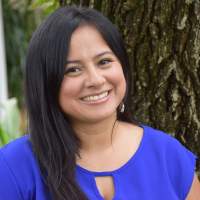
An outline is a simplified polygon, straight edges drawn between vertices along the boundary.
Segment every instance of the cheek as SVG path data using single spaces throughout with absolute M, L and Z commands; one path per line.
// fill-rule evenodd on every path
M 122 96 L 122 100 L 124 98 L 126 91 L 126 81 L 124 75 L 123 75 L 120 80 L 120 84 L 119 89 Z
M 118 68 L 112 71 L 112 78 L 111 76 L 112 80 L 114 86 L 115 84 L 115 88 L 116 87 L 118 92 L 120 92 L 123 97 L 124 97 L 126 90 L 126 82 L 123 71 L 121 66 L 118 66 Z
M 80 94 L 80 88 L 77 83 L 76 85 L 73 80 L 73 82 L 71 81 L 63 80 L 62 84 L 61 85 L 59 96 L 59 103 L 62 109 L 66 108 L 66 106 L 70 106 L 73 100 L 77 98 L 78 98 L 78 94 Z

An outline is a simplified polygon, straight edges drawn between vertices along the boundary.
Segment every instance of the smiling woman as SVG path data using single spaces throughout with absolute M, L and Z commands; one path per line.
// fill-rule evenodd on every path
M 74 7 L 64 7 L 57 10 L 48 17 L 32 36 L 27 54 L 26 69 L 26 92 L 29 126 L 29 134 L 10 143 L 0 150 L 0 193 L 2 199 L 11 200 L 33 199 L 42 200 L 103 200 L 129 200 L 136 199 L 145 200 L 149 199 L 158 200 L 181 200 L 186 199 L 199 200 L 200 185 L 195 175 L 195 155 L 180 144 L 177 140 L 162 132 L 135 122 L 129 112 L 129 68 L 128 58 L 120 35 L 115 26 L 100 13 L 90 8 Z

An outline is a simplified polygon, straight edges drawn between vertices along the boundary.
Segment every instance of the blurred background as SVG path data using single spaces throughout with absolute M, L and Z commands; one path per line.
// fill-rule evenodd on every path
M 0 147 L 13 139 L 27 132 L 26 127 L 27 121 L 25 105 L 23 76 L 26 53 L 29 41 L 33 32 L 45 17 L 58 7 L 73 4 L 92 7 L 104 13 L 119 29 L 125 42 L 131 66 L 131 95 L 130 100 L 132 105 L 131 109 L 133 116 L 136 120 L 167 132 L 175 137 L 200 158 L 200 46 L 200 0 L 167 0 L 98 0 L 0 0 Z M 197 170 L 200 171 L 200 163 L 198 159 L 197 164 Z
M 0 60 L 0 146 L 7 143 L 12 139 L 18 137 L 26 132 L 26 124 L 27 122 L 25 109 L 24 88 L 23 77 L 25 61 L 26 51 L 30 39 L 32 34 L 35 29 L 41 22 L 43 18 L 59 6 L 59 1 L 46 1 L 42 0 L 38 1 L 30 0 L 0 0 Z

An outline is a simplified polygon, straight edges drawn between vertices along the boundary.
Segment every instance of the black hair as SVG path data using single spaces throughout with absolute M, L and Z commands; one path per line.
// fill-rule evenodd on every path
M 117 110 L 117 118 L 122 121 L 133 122 L 128 111 L 129 106 L 127 97 L 129 96 L 129 64 L 128 59 L 122 39 L 117 29 L 109 20 L 96 10 L 89 8 L 70 6 L 72 7 L 62 7 L 58 9 L 45 20 L 34 33 L 29 45 L 26 62 L 26 79 L 25 83 L 26 91 L 26 98 L 28 117 L 28 127 L 30 135 L 30 139 L 45 182 L 53 199 L 60 200 L 87 200 L 86 196 L 79 187 L 75 179 L 76 155 L 79 155 L 80 142 L 65 115 L 60 108 L 58 99 L 61 84 L 64 74 L 66 60 L 69 50 L 70 39 L 74 31 L 80 26 L 85 24 L 94 26 L 100 33 L 113 52 L 118 58 L 122 66 L 125 77 L 127 83 L 126 94 L 123 101 L 125 105 L 125 110 L 122 114 Z

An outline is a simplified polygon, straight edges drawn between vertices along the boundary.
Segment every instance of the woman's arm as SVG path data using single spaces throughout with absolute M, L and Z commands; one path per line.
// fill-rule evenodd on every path
M 191 188 L 187 197 L 187 200 L 200 200 L 200 183 L 198 179 L 196 174 L 195 173 L 193 180 L 193 182 Z

